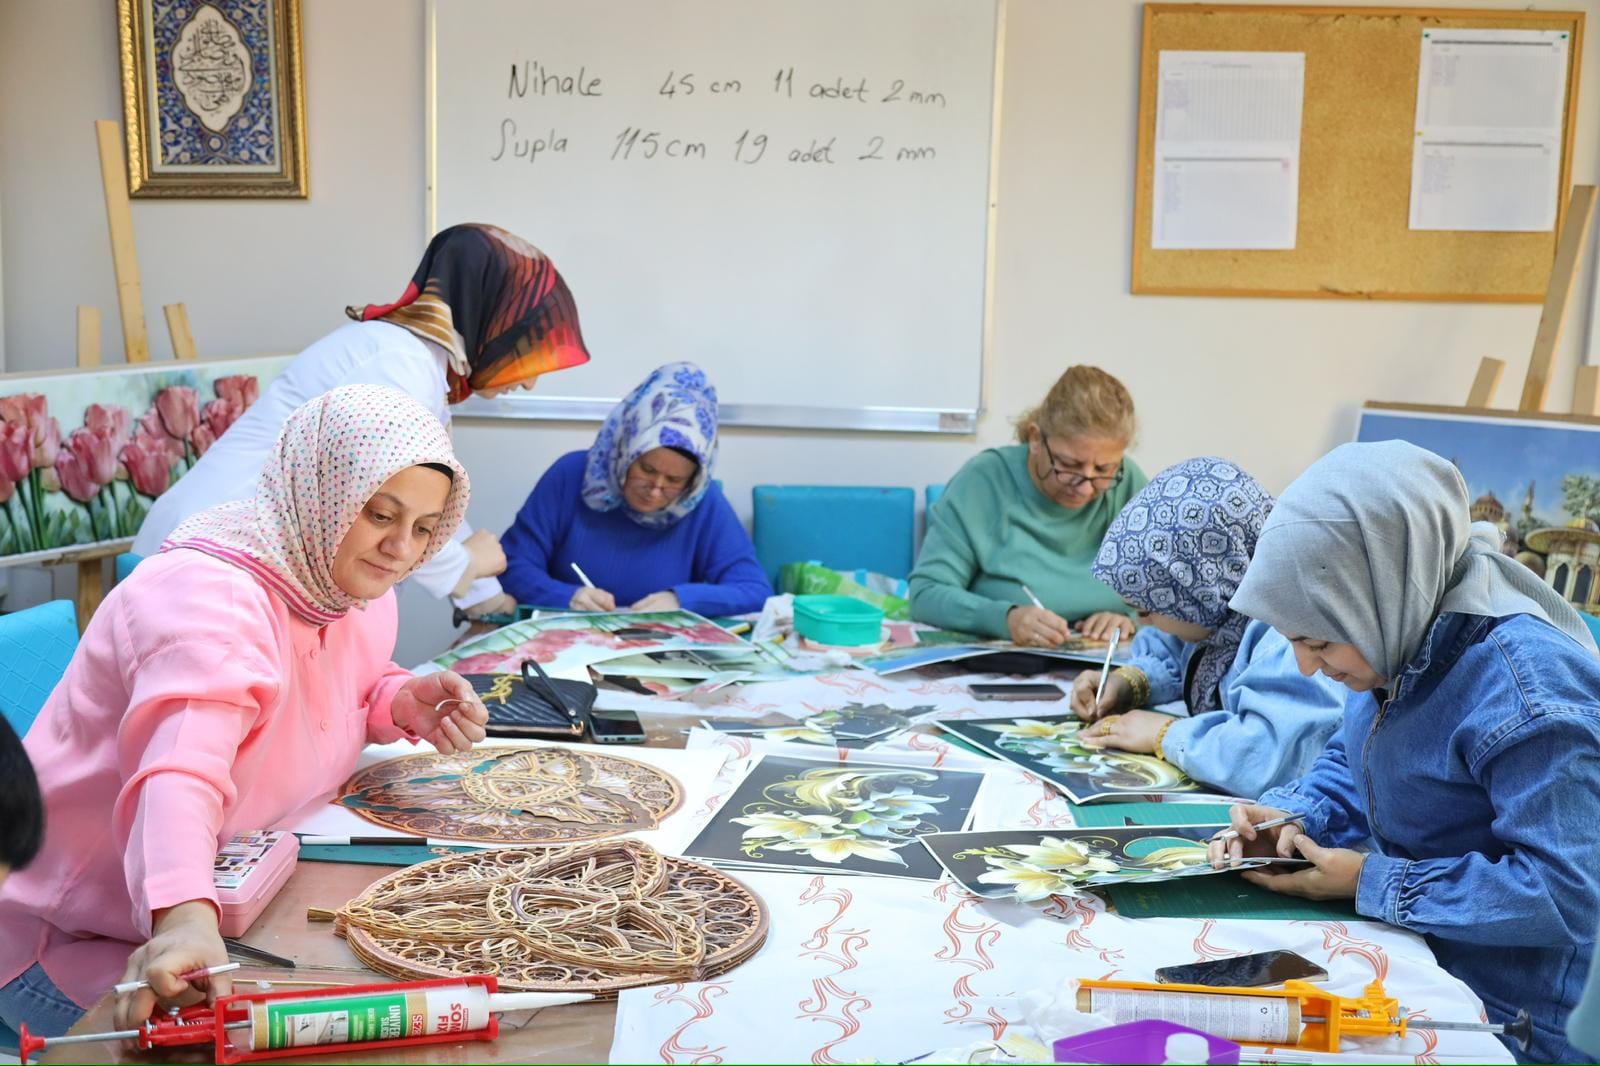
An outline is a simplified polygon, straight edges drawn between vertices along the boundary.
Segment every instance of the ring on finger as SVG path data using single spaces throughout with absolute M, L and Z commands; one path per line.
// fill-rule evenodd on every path
M 434 706 L 435 713 L 442 713 L 445 706 L 452 703 L 458 704 L 464 707 L 468 706 L 467 701 L 457 698 L 449 697 L 439 701 Z

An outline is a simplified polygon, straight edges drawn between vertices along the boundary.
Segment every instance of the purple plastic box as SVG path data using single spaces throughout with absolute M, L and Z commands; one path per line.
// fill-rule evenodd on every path
M 1207 1041 L 1210 1053 L 1207 1062 L 1215 1064 L 1237 1064 L 1240 1060 L 1240 1046 L 1234 1042 L 1178 1024 L 1160 1020 L 1144 1020 L 1111 1026 L 1091 1032 L 1058 1040 L 1053 1043 L 1054 1061 L 1061 1063 L 1109 1063 L 1160 1064 L 1165 1062 L 1165 1050 L 1168 1037 L 1179 1032 L 1197 1034 Z

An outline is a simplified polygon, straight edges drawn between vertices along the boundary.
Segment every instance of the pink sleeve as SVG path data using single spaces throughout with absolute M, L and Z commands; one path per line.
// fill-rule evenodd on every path
M 414 676 L 411 672 L 390 661 L 367 694 L 366 700 L 367 710 L 367 739 L 369 743 L 386 744 L 405 737 L 415 742 L 420 738 L 415 734 L 401 729 L 394 724 L 392 717 L 392 702 L 399 689 Z
M 125 856 L 124 865 L 136 929 L 149 936 L 152 912 L 197 898 L 217 903 L 211 872 L 225 810 L 238 799 L 232 772 L 238 749 L 275 698 L 283 672 L 270 631 L 251 634 L 220 610 L 221 629 L 205 623 L 213 619 L 189 617 L 184 640 L 170 641 L 170 634 L 152 634 L 152 649 L 139 648 L 138 626 L 129 625 L 125 636 L 136 645 L 129 705 L 118 730 L 117 755 L 123 783 L 113 810 L 113 828 Z

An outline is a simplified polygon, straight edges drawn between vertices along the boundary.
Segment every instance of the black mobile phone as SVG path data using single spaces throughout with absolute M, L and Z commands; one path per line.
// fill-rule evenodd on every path
M 1014 683 L 975 683 L 968 685 L 968 691 L 975 699 L 983 701 L 1046 701 L 1059 700 L 1065 697 L 1066 693 L 1060 686 L 1050 683 Z
M 593 740 L 598 743 L 635 744 L 643 743 L 646 737 L 645 732 L 635 712 L 623 710 L 591 711 L 589 715 L 590 730 Z
M 1156 980 L 1161 983 L 1237 987 L 1253 987 L 1275 985 L 1291 979 L 1315 981 L 1328 979 L 1327 971 L 1300 955 L 1286 949 L 1160 968 L 1155 971 Z

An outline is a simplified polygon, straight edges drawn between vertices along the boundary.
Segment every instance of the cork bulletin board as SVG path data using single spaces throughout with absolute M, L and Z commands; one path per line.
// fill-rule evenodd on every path
M 1144 10 L 1132 272 L 1133 293 L 1454 301 L 1541 302 L 1544 298 L 1570 182 L 1584 18 L 1583 12 L 1356 7 L 1147 4 Z M 1408 226 L 1417 84 L 1423 31 L 1444 28 L 1536 29 L 1571 32 L 1556 228 L 1548 232 L 1412 231 Z M 1159 54 L 1163 50 L 1304 52 L 1305 64 L 1297 235 L 1293 250 L 1156 250 L 1151 247 L 1153 171 Z

